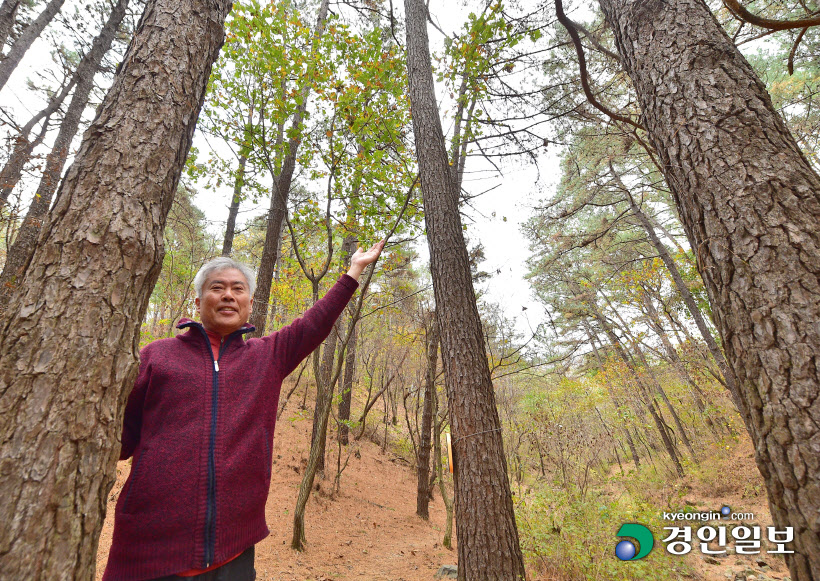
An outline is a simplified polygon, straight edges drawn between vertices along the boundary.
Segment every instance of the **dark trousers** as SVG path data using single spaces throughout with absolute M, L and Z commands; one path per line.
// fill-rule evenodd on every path
M 245 551 L 239 556 L 233 560 L 222 566 L 202 574 L 191 577 L 183 577 L 176 575 L 171 575 L 155 579 L 154 581 L 252 581 L 256 580 L 256 572 L 254 566 L 255 555 L 254 546 Z

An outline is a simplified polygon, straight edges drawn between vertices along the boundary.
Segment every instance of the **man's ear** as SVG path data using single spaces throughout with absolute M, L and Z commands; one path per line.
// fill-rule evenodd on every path
M 255 298 L 251 297 L 250 300 L 249 306 L 252 308 L 253 307 L 254 299 Z
M 197 311 L 198 312 L 200 312 L 200 298 L 198 297 L 195 298 L 195 303 Z

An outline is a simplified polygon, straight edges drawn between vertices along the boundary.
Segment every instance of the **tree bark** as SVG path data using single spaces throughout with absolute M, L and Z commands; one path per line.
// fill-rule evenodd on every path
M 436 310 L 441 331 L 441 351 L 448 397 L 455 459 L 455 502 L 458 543 L 458 579 L 507 580 L 525 578 L 525 572 L 515 519 L 492 380 L 485 354 L 483 333 L 477 308 L 458 205 L 459 192 L 451 174 L 435 96 L 426 25 L 427 13 L 422 0 L 405 0 L 408 74 L 414 136 L 420 172 Z
M 230 257 L 234 238 L 236 221 L 241 201 L 241 194 L 245 178 L 248 153 L 248 144 L 251 138 L 252 125 L 254 116 L 254 108 L 252 102 L 248 112 L 244 133 L 244 141 L 240 147 L 240 151 L 237 171 L 234 183 L 234 187 L 227 221 L 221 256 L 226 257 Z
M 9 250 L 3 270 L 0 274 L 0 316 L 22 278 L 34 251 L 40 229 L 49 210 L 54 193 L 57 188 L 62 170 L 68 155 L 71 143 L 78 130 L 82 115 L 87 105 L 90 94 L 94 86 L 94 77 L 101 65 L 103 58 L 110 48 L 116 33 L 127 9 L 128 0 L 119 0 L 112 10 L 99 35 L 95 38 L 89 51 L 80 62 L 75 73 L 76 85 L 72 98 L 62 122 L 52 150 L 47 157 L 44 171 L 39 182 L 38 188 L 21 226 L 14 243 Z
M 431 313 L 426 345 L 426 367 L 424 400 L 419 438 L 417 465 L 417 507 L 416 514 L 424 520 L 429 520 L 430 480 L 430 461 L 433 402 L 437 370 L 439 331 L 435 312 Z
M 757 464 L 765 480 L 774 523 L 779 528 L 794 526 L 794 551 L 786 556 L 793 581 L 820 580 L 820 457 L 817 453 L 820 383 L 820 229 L 820 180 L 771 103 L 765 87 L 701 0 L 600 0 L 626 69 L 635 86 L 645 127 L 659 156 L 712 305 L 728 363 L 736 377 L 739 409 L 755 446 Z
M 322 410 L 332 406 L 335 383 L 333 376 L 333 370 L 338 340 L 338 331 L 336 325 L 326 340 L 322 354 L 321 363 L 316 370 L 317 395 L 315 405 L 311 439 L 311 449 L 318 445 L 317 472 L 324 477 L 325 465 L 326 437 L 326 419 L 324 428 L 322 424 Z M 320 350 L 316 349 L 317 357 Z
M 433 460 L 438 478 L 440 492 L 446 513 L 446 519 L 445 532 L 442 543 L 445 548 L 452 549 L 452 535 L 454 512 L 454 501 L 449 497 L 443 473 L 443 462 L 441 446 L 441 437 L 443 428 L 438 411 L 438 397 L 435 389 L 432 393 L 433 413 L 434 424 L 433 428 L 434 432 L 433 437 Z
M 43 11 L 39 14 L 37 18 L 26 27 L 12 45 L 7 53 L 0 63 L 0 90 L 4 87 L 9 78 L 33 43 L 41 34 L 46 27 L 59 12 L 65 0 L 50 0 Z
M 124 405 L 137 373 L 139 329 L 163 259 L 162 233 L 191 140 L 210 71 L 224 38 L 223 25 L 231 3 L 160 0 L 148 4 L 115 81 L 97 113 L 62 184 L 56 206 L 43 230 L 30 266 L 0 325 L 0 523 L 0 579 L 93 579 L 97 546 L 109 492 L 114 482 Z

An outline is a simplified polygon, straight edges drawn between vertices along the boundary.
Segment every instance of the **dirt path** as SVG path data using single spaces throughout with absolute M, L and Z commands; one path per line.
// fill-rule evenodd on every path
M 441 564 L 456 564 L 456 553 L 442 548 L 445 514 L 439 494 L 430 506 L 431 518 L 427 523 L 415 516 L 416 500 L 416 482 L 412 470 L 389 454 L 381 454 L 379 446 L 363 440 L 350 446 L 352 452 L 358 448 L 361 458 L 351 455 L 341 481 L 341 494 L 331 499 L 327 493 L 332 489 L 332 475 L 326 480 L 317 480 L 321 489 L 311 495 L 306 516 L 307 551 L 299 553 L 290 549 L 293 512 L 303 467 L 306 463 L 311 425 L 308 420 L 288 416 L 287 412 L 277 425 L 274 446 L 274 463 L 270 494 L 266 508 L 266 520 L 272 534 L 256 546 L 257 580 L 306 581 L 361 579 L 377 581 L 431 581 Z M 101 579 L 111 542 L 115 502 L 129 471 L 128 462 L 118 464 L 118 480 L 109 498 L 107 517 L 102 532 L 97 559 L 97 580 Z M 334 441 L 327 455 L 329 473 L 335 473 L 336 447 Z

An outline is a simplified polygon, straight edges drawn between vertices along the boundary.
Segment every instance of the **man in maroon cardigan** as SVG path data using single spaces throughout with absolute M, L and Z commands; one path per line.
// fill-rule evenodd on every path
M 103 581 L 125 581 L 197 579 L 203 581 L 254 581 L 254 545 L 268 535 L 264 512 L 271 476 L 271 453 L 281 381 L 325 339 L 356 289 L 361 271 L 377 259 L 384 245 L 384 239 L 366 251 L 359 248 L 352 257 L 350 270 L 302 317 L 271 335 L 245 341 L 243 335 L 255 329 L 247 323 L 253 301 L 253 277 L 250 269 L 228 258 L 218 258 L 205 265 L 194 279 L 201 324 L 184 318 L 177 327 L 188 331 L 172 338 L 155 341 L 143 348 L 138 378 L 127 402 L 123 427 L 121 460 L 133 456 L 132 469 L 116 504 L 113 540 Z

